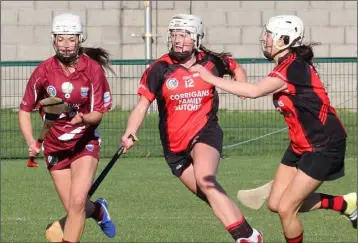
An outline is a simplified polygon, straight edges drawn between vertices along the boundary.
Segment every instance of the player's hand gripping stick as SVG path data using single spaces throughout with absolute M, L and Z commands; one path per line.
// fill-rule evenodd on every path
M 42 129 L 38 138 L 36 142 L 36 147 L 39 151 L 41 148 L 42 143 L 47 133 L 53 125 L 55 122 L 63 112 L 68 111 L 69 107 L 68 104 L 61 99 L 56 97 L 49 97 L 40 101 L 40 104 L 42 108 L 45 113 L 45 118 Z M 35 162 L 35 156 L 30 156 L 30 157 L 27 163 L 27 167 L 38 167 L 38 163 Z

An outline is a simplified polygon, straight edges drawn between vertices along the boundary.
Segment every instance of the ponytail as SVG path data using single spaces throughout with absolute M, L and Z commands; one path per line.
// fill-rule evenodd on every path
M 302 58 L 308 63 L 312 66 L 313 66 L 313 59 L 314 57 L 313 46 L 316 46 L 322 44 L 319 42 L 313 42 L 307 45 L 303 45 L 296 47 L 291 47 L 291 51 L 297 55 L 298 56 Z
M 97 62 L 104 68 L 108 70 L 114 74 L 115 76 L 115 74 L 114 70 L 110 67 L 109 63 L 110 63 L 109 57 L 109 53 L 104 49 L 100 48 L 84 47 L 80 47 L 79 52 L 79 54 L 85 54 Z
M 220 53 L 214 52 L 208 49 L 202 45 L 200 45 L 199 50 L 200 50 L 208 54 L 216 57 L 222 60 L 225 66 L 226 72 L 231 76 L 229 77 L 233 78 L 235 77 L 235 73 L 229 68 L 229 62 L 227 58 L 230 57 L 232 57 L 232 54 L 229 52 L 222 52 Z

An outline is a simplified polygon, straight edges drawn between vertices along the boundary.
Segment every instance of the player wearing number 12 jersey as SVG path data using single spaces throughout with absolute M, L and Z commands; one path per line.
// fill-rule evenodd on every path
M 159 111 L 159 130 L 165 158 L 175 176 L 179 177 L 183 184 L 200 198 L 208 203 L 213 211 L 232 236 L 236 242 L 262 242 L 262 234 L 251 227 L 235 204 L 226 194 L 216 179 L 216 172 L 218 167 L 223 144 L 223 133 L 218 123 L 217 113 L 219 102 L 217 91 L 214 86 L 206 83 L 199 77 L 195 77 L 188 69 L 192 64 L 199 63 L 215 76 L 222 77 L 226 74 L 230 74 L 234 77 L 241 80 L 246 79 L 246 72 L 226 53 L 219 54 L 209 51 L 200 44 L 203 37 L 203 27 L 201 19 L 195 15 L 179 14 L 174 16 L 170 22 L 168 30 L 168 43 L 171 51 L 157 60 L 146 69 L 139 84 L 138 93 L 141 98 L 129 117 L 126 131 L 121 140 L 122 145 L 128 150 L 133 144 L 128 138 L 128 134 L 135 134 L 144 120 L 146 112 L 152 101 L 156 99 Z
M 102 66 L 108 68 L 108 53 L 100 48 L 83 48 L 80 44 L 84 41 L 81 21 L 79 16 L 65 13 L 55 16 L 52 28 L 52 39 L 56 55 L 41 63 L 33 72 L 28 83 L 20 106 L 19 123 L 21 130 L 29 146 L 30 154 L 37 155 L 40 150 L 34 146 L 30 116 L 30 112 L 38 107 L 40 100 L 50 96 L 61 98 L 68 103 L 70 107 L 69 111 L 60 115 L 45 137 L 43 145 L 45 159 L 57 191 L 65 209 L 68 214 L 63 233 L 63 242 L 79 242 L 84 228 L 84 220 L 86 215 L 95 219 L 105 234 L 109 237 L 115 237 L 115 227 L 109 216 L 107 209 L 108 205 L 106 201 L 101 198 L 93 202 L 86 198 L 94 177 L 99 159 L 100 143 L 100 138 L 96 130 L 105 112 L 109 111 L 112 105 L 110 89 Z M 43 115 L 40 106 L 40 114 Z

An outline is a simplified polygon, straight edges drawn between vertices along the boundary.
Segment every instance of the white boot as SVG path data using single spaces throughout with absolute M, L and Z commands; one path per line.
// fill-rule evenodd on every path
M 236 243 L 263 243 L 263 238 L 262 233 L 258 231 L 255 229 L 253 229 L 253 231 L 252 235 L 248 238 L 240 238 L 236 240 Z

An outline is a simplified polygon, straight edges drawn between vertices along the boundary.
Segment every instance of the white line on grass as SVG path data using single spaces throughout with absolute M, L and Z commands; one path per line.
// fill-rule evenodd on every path
M 251 139 L 241 142 L 229 145 L 223 147 L 224 149 L 238 146 L 244 144 L 260 139 L 274 134 L 282 131 L 287 129 L 287 127 L 286 127 L 270 133 L 262 135 L 258 137 Z
M 287 127 L 280 129 L 273 132 L 262 135 L 255 138 L 254 138 L 244 141 L 229 145 L 223 147 L 223 149 L 225 149 L 238 146 L 244 144 L 257 140 L 258 140 L 265 137 L 275 134 L 288 129 Z M 337 108 L 341 105 L 357 97 L 357 95 L 346 100 L 335 106 Z

